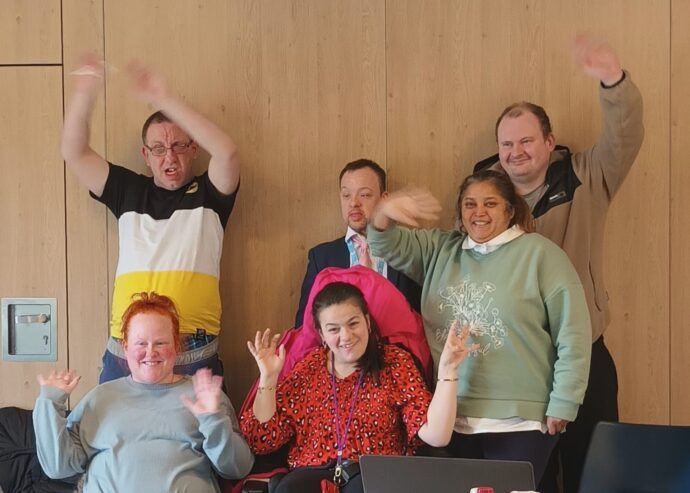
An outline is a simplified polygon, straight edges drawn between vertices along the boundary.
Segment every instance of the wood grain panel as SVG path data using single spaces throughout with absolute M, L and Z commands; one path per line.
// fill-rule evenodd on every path
M 687 192 L 687 187 L 690 182 L 690 168 L 687 161 L 687 150 L 690 145 L 690 94 L 688 90 L 690 83 L 690 33 L 687 28 L 687 21 L 690 17 L 690 1 L 672 0 L 671 5 L 671 106 L 670 114 L 671 126 L 671 190 L 670 243 L 671 287 L 670 291 L 671 311 L 671 424 L 690 426 L 690 396 L 688 392 L 688 382 L 690 378 L 690 332 L 687 327 L 690 316 L 690 252 L 688 248 L 690 241 L 690 198 Z
M 0 64 L 58 64 L 62 62 L 61 49 L 61 37 L 60 26 L 61 4 L 60 0 L 3 0 L 1 8 L 2 12 L 0 16 Z
M 605 250 L 607 262 L 606 277 L 611 303 L 612 319 L 606 337 L 617 364 L 619 379 L 619 402 L 621 419 L 630 422 L 665 424 L 669 423 L 669 270 L 668 209 L 669 185 L 668 172 L 670 131 L 668 122 L 669 104 L 669 68 L 668 49 L 670 8 L 668 2 L 614 2 L 601 8 L 592 0 L 592 24 L 606 34 L 618 51 L 625 67 L 630 70 L 643 95 L 645 107 L 645 140 L 632 171 L 615 199 L 609 214 Z M 602 29 L 609 19 L 616 19 L 609 30 Z M 585 120 L 582 128 L 591 128 L 591 122 Z
M 668 2 L 620 1 L 574 3 L 537 1 L 387 1 L 387 112 L 388 160 L 392 181 L 397 185 L 413 183 L 429 187 L 447 208 L 441 225 L 451 227 L 457 186 L 475 162 L 496 152 L 493 131 L 496 117 L 505 106 L 517 100 L 532 100 L 548 109 L 558 141 L 576 150 L 593 144 L 601 127 L 596 82 L 581 74 L 570 60 L 570 44 L 576 32 L 586 30 L 607 36 L 643 92 L 645 98 L 647 137 L 635 167 L 611 209 L 606 243 L 608 284 L 612 302 L 612 322 L 607 335 L 618 363 L 622 418 L 629 421 L 667 422 L 668 418 L 668 178 L 668 58 L 660 55 L 668 52 L 669 14 Z
M 240 195 L 228 229 L 222 269 L 224 310 L 222 349 L 234 403 L 239 404 L 256 372 L 243 343 L 254 330 L 269 326 L 285 328 L 292 323 L 308 248 L 343 233 L 337 198 L 337 173 L 345 162 L 364 155 L 387 165 L 393 189 L 410 182 L 428 186 L 448 207 L 442 226 L 452 226 L 456 186 L 477 160 L 495 151 L 493 120 L 505 105 L 517 99 L 536 100 L 549 110 L 559 142 L 580 150 L 593 142 L 601 126 L 595 84 L 570 63 L 568 44 L 578 29 L 606 35 L 644 93 L 647 136 L 638 161 L 611 209 L 606 247 L 613 318 L 607 338 L 619 365 L 622 418 L 633 421 L 690 423 L 685 385 L 690 369 L 685 357 L 690 344 L 685 327 L 690 262 L 685 251 L 688 203 L 682 188 L 689 178 L 682 156 L 690 125 L 687 115 L 690 40 L 683 24 L 690 14 L 688 2 L 678 0 L 557 2 L 537 1 L 339 1 L 332 0 L 164 2 L 63 0 L 62 4 L 64 53 L 67 72 L 81 50 L 103 52 L 114 69 L 107 77 L 108 129 L 106 146 L 104 103 L 100 101 L 94 115 L 92 144 L 114 161 L 144 171 L 139 152 L 139 127 L 152 110 L 130 96 L 122 68 L 135 55 L 159 68 L 168 78 L 172 89 L 228 131 L 239 142 L 244 164 Z M 0 156 L 8 183 L 20 185 L 0 195 L 0 213 L 13 240 L 2 241 L 0 295 L 57 296 L 59 301 L 60 365 L 67 366 L 66 329 L 69 324 L 69 363 L 86 377 L 75 394 L 77 399 L 94 383 L 107 329 L 108 296 L 117 255 L 116 224 L 104 208 L 91 200 L 70 174 L 64 179 L 57 148 L 61 120 L 59 68 L 0 69 L 3 87 Z M 60 1 L 9 1 L 0 17 L 0 63 L 60 63 Z M 53 365 L 0 363 L 0 406 L 15 403 L 30 406 L 35 398 L 34 374 Z M 41 147 L 28 139 L 27 127 L 40 137 Z M 30 201 L 37 194 L 48 199 Z
M 476 160 L 495 152 L 494 123 L 496 117 L 507 103 L 522 99 L 543 100 L 545 89 L 543 81 L 545 40 L 542 25 L 544 13 L 539 2 L 454 2 L 388 1 L 387 6 L 387 59 L 388 115 L 387 126 L 389 166 L 392 181 L 399 185 L 414 183 L 427 187 L 440 199 L 447 209 L 441 225 L 449 228 L 454 222 L 453 211 L 458 185 L 471 170 Z M 524 30 L 518 26 L 533 25 L 534 29 Z M 495 26 L 514 26 L 496 30 Z
M 101 360 L 108 334 L 108 325 L 110 308 L 108 294 L 112 283 L 108 273 L 106 207 L 91 199 L 86 188 L 81 185 L 73 174 L 67 170 L 66 186 L 67 279 L 69 327 L 69 366 L 82 376 L 81 382 L 72 394 L 71 401 L 72 406 L 89 390 L 97 384 Z M 77 0 L 63 1 L 63 42 L 65 62 L 64 79 L 64 97 L 67 105 L 72 93 L 72 81 L 69 73 L 78 65 L 80 56 L 88 51 L 103 56 L 103 0 L 88 2 Z M 105 155 L 105 114 L 104 97 L 97 100 L 91 122 L 91 146 L 98 152 Z
M 385 164 L 384 2 L 319 0 L 275 2 L 231 1 L 221 0 L 192 5 L 188 2 L 149 2 L 127 1 L 106 4 L 106 58 L 119 68 L 134 54 L 159 68 L 168 77 L 171 88 L 223 128 L 239 143 L 243 164 L 240 194 L 226 234 L 221 285 L 224 313 L 221 343 L 228 384 L 235 404 L 239 404 L 257 372 L 244 343 L 255 330 L 269 326 L 282 329 L 292 325 L 306 260 L 306 249 L 343 233 L 337 196 L 337 176 L 341 167 L 350 160 L 366 155 Z M 108 152 L 114 161 L 144 170 L 139 154 L 138 128 L 151 109 L 130 98 L 121 73 L 108 78 L 107 107 L 116 109 L 108 112 Z M 166 29 L 150 29 L 151 19 Z
M 58 363 L 41 362 L 33 363 L 0 361 L 0 407 L 14 405 L 31 409 L 38 394 L 38 387 L 35 378 L 38 373 L 48 373 L 55 365 L 67 367 L 67 341 L 64 194 L 64 172 L 57 149 L 62 116 L 61 67 L 0 67 L 0 108 L 0 160 L 3 177 L 3 189 L 0 195 L 0 220 L 4 233 L 0 245 L 0 297 L 48 297 L 57 299 L 58 347 Z

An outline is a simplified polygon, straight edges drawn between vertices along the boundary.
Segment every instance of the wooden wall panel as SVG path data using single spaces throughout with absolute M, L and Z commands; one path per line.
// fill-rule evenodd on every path
M 0 164 L 2 168 L 3 186 L 0 195 L 0 222 L 3 232 L 0 248 L 0 297 L 48 297 L 57 299 L 58 347 L 58 367 L 67 367 L 65 236 L 64 173 L 57 151 L 62 112 L 61 67 L 0 67 L 0 109 Z M 32 363 L 0 361 L 0 407 L 14 405 L 31 409 L 38 394 L 38 385 L 35 378 L 38 373 L 46 374 L 57 364 L 48 362 Z
M 670 118 L 671 122 L 670 199 L 671 210 L 670 229 L 671 260 L 670 264 L 671 280 L 670 296 L 671 310 L 671 424 L 690 426 L 690 394 L 687 389 L 690 378 L 690 331 L 687 324 L 690 319 L 690 251 L 687 246 L 690 242 L 690 197 L 687 192 L 687 188 L 690 183 L 690 169 L 688 165 L 687 150 L 690 145 L 690 94 L 687 89 L 690 85 L 690 33 L 687 27 L 687 21 L 690 17 L 690 2 L 683 0 L 672 0 L 671 5 L 671 103 Z
M 482 68 L 481 59 L 496 51 L 491 48 L 501 41 L 483 35 L 483 2 L 410 1 L 406 2 L 389 1 L 386 6 L 387 68 L 387 141 L 389 181 L 391 190 L 408 184 L 426 187 L 444 204 L 443 227 L 449 227 L 453 224 L 455 195 L 461 181 L 472 169 L 472 157 L 481 155 L 481 149 L 489 147 L 491 129 L 489 123 L 495 111 L 485 104 L 487 98 L 480 95 L 492 93 L 500 86 Z
M 667 161 L 668 157 L 668 58 L 658 54 L 668 52 L 669 14 L 668 3 L 614 1 L 571 4 L 563 2 L 529 1 L 448 2 L 411 0 L 387 2 L 387 111 L 388 161 L 392 182 L 397 185 L 412 183 L 429 187 L 447 208 L 441 225 L 451 227 L 457 186 L 475 162 L 496 152 L 493 130 L 496 117 L 505 106 L 519 99 L 533 100 L 548 109 L 558 141 L 577 150 L 593 144 L 601 127 L 596 82 L 583 75 L 570 60 L 570 44 L 577 31 L 588 30 L 606 36 L 617 50 L 625 66 L 631 70 L 645 97 L 647 136 L 637 164 L 611 209 L 607 238 L 608 277 L 613 319 L 607 337 L 618 361 L 622 418 L 630 421 L 661 422 L 668 421 L 668 271 L 657 266 L 667 265 L 668 253 Z M 649 207 L 649 202 L 638 200 L 643 195 L 661 207 Z M 642 260 L 650 258 L 659 259 L 659 265 Z M 638 281 L 644 279 L 645 289 L 639 289 Z
M 441 225 L 451 227 L 456 188 L 475 161 L 495 151 L 494 119 L 505 105 L 520 98 L 539 101 L 549 110 L 558 141 L 578 150 L 593 143 L 601 127 L 596 85 L 570 62 L 569 43 L 578 30 L 606 35 L 641 89 L 645 100 L 646 140 L 636 164 L 610 211 L 606 248 L 608 281 L 613 318 L 607 339 L 619 366 L 622 418 L 631 421 L 690 424 L 690 400 L 684 391 L 690 368 L 685 358 L 690 342 L 684 322 L 688 317 L 690 261 L 686 252 L 689 204 L 682 187 L 690 178 L 682 156 L 690 126 L 688 97 L 690 41 L 685 25 L 690 5 L 684 0 L 588 0 L 580 3 L 540 0 L 423 0 L 370 1 L 304 0 L 213 0 L 203 1 L 8 0 L 0 17 L 0 64 L 61 64 L 63 47 L 67 75 L 82 50 L 104 54 L 111 68 L 105 82 L 105 97 L 98 102 L 92 125 L 92 145 L 110 159 L 143 172 L 138 129 L 152 109 L 131 97 L 123 67 L 136 56 L 165 73 L 173 90 L 225 129 L 239 144 L 243 160 L 241 191 L 226 236 L 221 285 L 224 307 L 222 350 L 233 400 L 238 406 L 256 372 L 244 342 L 257 328 L 291 326 L 309 247 L 343 233 L 337 196 L 337 173 L 345 162 L 366 155 L 387 167 L 392 189 L 411 183 L 428 186 L 447 207 Z M 59 301 L 59 367 L 69 364 L 85 377 L 74 396 L 78 399 L 95 382 L 107 332 L 109 297 L 117 254 L 116 221 L 61 167 L 58 149 L 62 97 L 70 98 L 70 78 L 58 67 L 1 68 L 0 162 L 9 187 L 0 196 L 0 215 L 9 234 L 0 244 L 0 296 L 56 296 Z M 0 362 L 0 404 L 31 405 L 36 395 L 35 374 L 52 366 Z
M 0 64 L 60 64 L 62 60 L 61 53 L 60 33 L 61 21 L 61 0 L 3 0 L 1 7 L 0 24 Z
M 188 2 L 149 2 L 127 1 L 105 4 L 106 58 L 121 69 L 130 57 L 139 56 L 165 73 L 173 90 L 222 127 L 238 142 L 243 162 L 241 188 L 226 236 L 222 273 L 223 318 L 222 352 L 229 387 L 235 404 L 239 404 L 257 373 L 244 341 L 255 331 L 269 326 L 283 330 L 293 323 L 308 248 L 344 232 L 339 212 L 337 174 L 347 161 L 366 155 L 385 164 L 385 102 L 384 17 L 383 2 L 300 1 L 278 2 L 229 1 L 221 0 L 191 6 Z M 107 79 L 107 107 L 116 109 L 108 112 L 108 152 L 114 161 L 143 170 L 138 141 L 139 127 L 151 110 L 130 97 L 122 71 Z M 149 29 L 152 18 L 162 29 Z
M 108 274 L 107 251 L 108 253 L 106 208 L 90 198 L 88 190 L 82 186 L 71 172 L 67 169 L 66 180 L 66 214 L 67 270 L 69 345 L 69 367 L 83 377 L 72 395 L 71 402 L 72 406 L 91 388 L 97 384 L 101 360 L 108 334 L 108 325 L 110 308 L 108 294 L 112 282 Z M 72 79 L 70 72 L 79 64 L 79 58 L 88 51 L 103 56 L 103 0 L 88 2 L 80 0 L 65 0 L 63 4 L 64 96 L 67 105 L 72 93 Z M 91 121 L 91 147 L 105 156 L 105 114 L 104 97 L 97 101 Z
M 619 51 L 624 66 L 630 70 L 643 95 L 645 107 L 645 140 L 635 165 L 615 200 L 608 219 L 606 247 L 608 289 L 611 300 L 612 319 L 606 339 L 618 366 L 620 392 L 619 397 L 621 419 L 634 422 L 665 424 L 669 423 L 669 270 L 669 179 L 668 172 L 670 131 L 669 126 L 669 68 L 670 6 L 668 2 L 632 2 L 618 1 L 597 10 L 591 21 L 594 29 L 607 24 L 609 19 L 616 19 L 609 37 Z M 592 1 L 592 9 L 599 3 Z

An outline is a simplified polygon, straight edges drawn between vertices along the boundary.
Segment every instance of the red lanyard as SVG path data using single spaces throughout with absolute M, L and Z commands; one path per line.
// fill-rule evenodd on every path
M 363 381 L 364 373 L 361 369 L 360 374 L 355 388 L 349 412 L 342 435 L 340 429 L 339 409 L 336 388 L 334 352 L 331 352 L 331 377 L 333 397 L 333 402 L 335 418 L 337 460 L 336 464 L 334 480 L 337 484 L 340 482 L 342 473 L 342 456 L 357 400 L 358 394 Z

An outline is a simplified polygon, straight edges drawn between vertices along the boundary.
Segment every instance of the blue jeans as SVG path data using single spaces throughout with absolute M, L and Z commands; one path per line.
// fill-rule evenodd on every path
M 212 370 L 213 374 L 221 376 L 224 374 L 222 362 L 218 356 L 217 351 L 218 340 L 214 337 L 208 336 L 209 341 L 206 345 L 178 353 L 173 373 L 187 375 L 193 375 L 199 368 L 208 368 Z M 130 371 L 121 346 L 120 340 L 111 337 L 108 341 L 107 347 L 102 359 L 103 366 L 99 378 L 99 384 L 130 375 Z M 189 347 L 183 340 L 183 347 Z

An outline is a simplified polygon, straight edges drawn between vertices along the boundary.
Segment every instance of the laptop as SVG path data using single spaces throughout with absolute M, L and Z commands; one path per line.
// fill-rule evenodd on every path
M 424 492 L 445 493 L 469 493 L 472 487 L 491 486 L 495 493 L 509 493 L 513 491 L 531 491 L 535 489 L 532 465 L 528 462 L 427 457 L 405 456 L 382 456 L 369 455 L 360 457 L 360 466 L 363 485 L 365 493 L 417 493 Z

